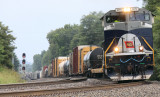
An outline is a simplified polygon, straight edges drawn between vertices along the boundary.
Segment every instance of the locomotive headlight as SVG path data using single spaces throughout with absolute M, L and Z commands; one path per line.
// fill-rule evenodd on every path
M 143 46 L 139 46 L 139 51 L 142 52 L 143 52 L 144 47 Z
M 114 48 L 115 53 L 119 53 L 119 48 L 117 47 Z
M 126 7 L 124 8 L 116 8 L 115 11 L 118 12 L 128 12 L 135 11 L 139 11 L 139 8 L 137 7 Z
M 125 12 L 130 12 L 131 10 L 131 8 L 127 7 L 122 10 Z

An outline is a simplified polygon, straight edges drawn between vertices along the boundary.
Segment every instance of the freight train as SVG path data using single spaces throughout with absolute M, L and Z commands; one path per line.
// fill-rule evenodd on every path
M 128 7 L 126 8 L 116 8 L 115 10 L 111 10 L 104 15 L 100 20 L 102 20 L 102 25 L 104 28 L 104 38 L 103 47 L 101 47 L 94 45 L 84 45 L 78 46 L 74 48 L 72 53 L 70 53 L 68 57 L 59 57 L 52 60 L 52 76 L 54 77 L 65 76 L 78 76 L 97 77 L 95 76 L 110 78 L 110 79 L 118 81 L 123 80 L 132 80 L 149 79 L 153 72 L 153 67 L 155 66 L 154 59 L 153 40 L 152 25 L 154 22 L 154 18 L 153 14 L 149 11 L 143 8 L 133 7 Z

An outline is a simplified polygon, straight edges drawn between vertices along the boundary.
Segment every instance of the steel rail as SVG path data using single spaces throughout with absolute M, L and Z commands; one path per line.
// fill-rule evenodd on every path
M 0 97 L 17 96 L 15 97 L 22 96 L 45 96 L 53 94 L 62 94 L 67 92 L 71 92 L 84 91 L 100 90 L 105 90 L 117 88 L 122 88 L 127 87 L 138 86 L 148 84 L 147 82 L 143 81 L 139 82 L 135 82 L 127 83 L 115 84 L 99 85 L 92 86 L 80 87 L 67 88 L 59 89 L 50 89 L 46 90 L 45 88 L 45 90 L 41 90 L 27 91 L 14 92 L 10 92 L 0 93 Z
M 4 84 L 0 85 L 0 89 L 12 88 L 21 87 L 26 87 L 33 86 L 31 87 L 41 85 L 46 85 L 53 84 L 51 85 L 60 84 L 73 83 L 80 81 L 83 81 L 81 80 L 61 80 L 59 81 L 51 81 L 37 82 L 24 83 L 12 84 Z

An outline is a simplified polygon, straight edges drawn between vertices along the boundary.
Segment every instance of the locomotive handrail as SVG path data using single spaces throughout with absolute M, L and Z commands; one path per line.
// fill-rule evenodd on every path
M 154 50 L 145 39 L 145 38 L 141 36 L 144 41 L 153 52 L 153 64 L 155 67 L 154 55 Z
M 107 52 L 113 43 L 115 39 L 116 38 L 114 38 L 106 50 L 104 54 L 105 60 L 105 69 L 107 67 L 106 64 L 106 56 L 105 56 Z M 102 64 L 102 68 L 103 70 L 103 66 Z

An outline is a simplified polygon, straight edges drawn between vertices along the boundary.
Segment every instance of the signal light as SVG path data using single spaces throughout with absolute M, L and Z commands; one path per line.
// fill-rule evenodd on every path
M 22 64 L 25 64 L 26 62 L 24 58 L 22 61 Z
M 25 58 L 26 56 L 26 54 L 24 52 L 22 55 L 23 60 L 22 61 L 23 66 L 22 69 L 24 72 L 25 75 L 25 66 L 24 66 L 26 62 Z
M 25 70 L 25 67 L 22 67 L 22 70 Z
M 24 54 L 23 52 L 22 57 L 25 58 L 26 56 L 25 52 Z

